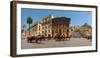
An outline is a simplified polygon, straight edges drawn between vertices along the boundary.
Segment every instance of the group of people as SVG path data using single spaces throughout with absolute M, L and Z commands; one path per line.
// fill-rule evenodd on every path
M 27 42 L 33 42 L 33 41 L 37 43 L 42 42 L 40 41 L 51 40 L 52 39 L 58 41 L 66 40 L 70 40 L 71 36 L 65 36 L 64 34 L 62 35 L 58 34 L 54 36 L 49 35 L 47 36 L 42 35 L 32 36 L 27 37 Z
M 61 41 L 70 40 L 72 38 L 70 37 L 74 37 L 72 35 L 68 35 L 66 36 L 63 34 L 56 34 L 55 36 L 47 35 L 49 36 L 40 35 L 27 37 L 27 42 L 33 42 L 33 41 L 37 43 L 41 43 L 41 41 L 49 40 L 53 39 L 51 40 Z M 89 40 L 90 39 L 91 41 L 92 37 L 93 36 L 85 36 L 81 38 L 85 38 Z
M 58 34 L 54 37 L 56 40 L 57 41 L 68 40 L 72 39 L 70 38 L 72 37 L 68 35 L 68 36 L 63 35 L 65 34 L 60 35 L 62 34 Z

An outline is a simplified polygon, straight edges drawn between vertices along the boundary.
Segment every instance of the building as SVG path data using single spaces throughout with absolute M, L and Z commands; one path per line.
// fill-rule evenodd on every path
M 70 29 L 69 34 L 73 37 L 81 37 L 81 26 L 71 26 Z
M 82 35 L 87 35 L 92 36 L 92 27 L 86 23 L 81 26 L 81 32 L 84 34 Z
M 69 30 L 69 34 L 73 36 L 84 36 L 88 35 L 91 36 L 92 34 L 92 27 L 86 23 L 82 24 L 84 25 L 78 26 L 70 26 Z
M 48 16 L 47 16 L 43 18 L 42 19 L 42 20 L 32 25 L 30 29 L 27 30 L 27 35 L 29 35 L 29 31 L 30 31 L 30 35 L 36 36 L 39 35 L 49 36 L 49 35 L 53 37 L 54 36 L 58 34 L 64 35 L 63 34 L 66 36 L 69 36 L 69 30 L 70 18 L 62 17 L 55 17 L 51 15 L 50 15 Z
M 70 18 L 62 17 L 55 17 L 57 18 L 53 18 L 52 21 L 52 35 L 55 36 L 57 34 L 63 35 L 64 33 L 65 36 L 69 36 L 69 30 Z

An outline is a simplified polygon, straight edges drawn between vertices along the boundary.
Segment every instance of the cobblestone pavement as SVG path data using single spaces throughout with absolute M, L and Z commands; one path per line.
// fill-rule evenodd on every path
M 28 43 L 27 40 L 23 39 L 21 41 L 21 48 L 24 49 L 28 49 L 41 48 L 47 48 L 60 47 L 70 47 L 83 46 L 91 46 L 92 44 L 92 42 L 91 41 L 84 38 L 71 38 L 71 40 L 67 41 L 60 41 L 50 40 L 42 41 L 42 43 L 38 44 L 40 43 L 36 44 L 38 43 Z

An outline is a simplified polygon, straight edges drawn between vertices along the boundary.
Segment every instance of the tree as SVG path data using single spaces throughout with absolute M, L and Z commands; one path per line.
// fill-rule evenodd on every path
M 32 17 L 28 17 L 27 20 L 27 24 L 29 24 L 29 36 L 30 34 L 30 25 L 31 25 L 33 21 Z

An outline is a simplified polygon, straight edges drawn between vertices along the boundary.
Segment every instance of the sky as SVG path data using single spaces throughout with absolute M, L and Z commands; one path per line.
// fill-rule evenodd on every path
M 29 25 L 27 23 L 27 19 L 28 17 L 32 17 L 33 21 L 33 23 L 37 21 L 39 21 L 44 17 L 50 15 L 50 14 L 57 17 L 58 16 L 66 17 L 71 19 L 70 26 L 84 25 L 82 24 L 87 23 L 90 25 L 92 25 L 92 12 L 90 11 L 82 11 L 68 10 L 61 10 L 49 9 L 51 10 L 47 9 L 35 9 L 31 8 L 33 9 L 29 8 L 21 8 L 21 16 L 22 26 L 23 24 L 27 26 L 26 27 L 27 29 Z

